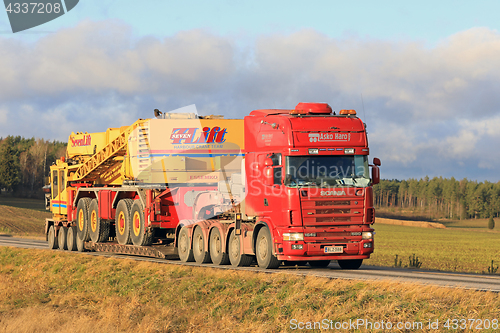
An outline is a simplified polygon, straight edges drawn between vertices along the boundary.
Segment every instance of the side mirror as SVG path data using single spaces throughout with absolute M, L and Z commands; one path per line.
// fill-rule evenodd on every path
M 373 160 L 373 164 L 377 166 L 381 166 L 381 162 L 379 158 L 374 158 Z
M 272 186 L 274 182 L 274 170 L 271 163 L 271 166 L 267 166 L 267 165 L 264 167 L 264 184 L 268 186 Z M 266 164 L 268 163 L 264 163 Z
M 271 158 L 267 158 L 264 160 L 264 164 L 266 167 L 273 166 L 273 160 Z

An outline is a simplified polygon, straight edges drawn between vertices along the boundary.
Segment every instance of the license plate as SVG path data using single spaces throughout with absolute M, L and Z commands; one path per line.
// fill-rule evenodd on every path
M 341 246 L 325 246 L 324 248 L 324 252 L 327 253 L 343 253 L 343 247 Z

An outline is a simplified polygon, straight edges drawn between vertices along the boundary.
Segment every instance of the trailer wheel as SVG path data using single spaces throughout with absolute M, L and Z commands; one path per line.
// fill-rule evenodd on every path
M 89 208 L 89 230 L 90 238 L 94 243 L 102 242 L 106 241 L 109 237 L 109 222 L 102 220 L 99 216 L 99 210 L 98 203 L 97 199 L 92 199 Z
M 228 253 L 224 252 L 225 247 L 221 237 L 220 230 L 216 227 L 214 227 L 211 232 L 209 242 L 210 254 L 212 262 L 216 265 L 226 265 L 230 263 Z
M 253 256 L 242 254 L 241 253 L 240 235 L 236 235 L 234 229 L 233 229 L 230 234 L 228 247 L 229 257 L 232 266 L 238 267 L 247 266 L 251 264 L 253 260 Z
M 348 260 L 338 260 L 338 262 L 339 266 L 343 269 L 357 269 L 362 265 L 363 259 L 352 259 Z
M 80 238 L 84 241 L 90 240 L 89 229 L 89 208 L 91 199 L 87 197 L 79 199 L 77 206 L 77 233 Z
M 116 238 L 119 244 L 123 245 L 127 244 L 131 242 L 130 231 L 131 208 L 133 203 L 133 199 L 123 199 L 118 202 L 116 213 L 115 224 Z
M 130 231 L 132 243 L 137 246 L 148 246 L 152 244 L 153 236 L 153 231 L 145 231 L 144 210 L 143 206 L 140 200 L 135 200 L 131 210 L 131 221 Z
M 316 261 L 310 261 L 308 262 L 311 267 L 316 268 L 324 268 L 328 266 L 330 264 L 330 260 L 318 260 Z
M 48 234 L 48 245 L 49 249 L 57 249 L 58 247 L 58 241 L 57 237 L 55 233 L 55 229 L 54 225 L 52 225 L 49 227 Z
M 204 248 L 205 242 L 204 235 L 201 229 L 201 227 L 196 227 L 196 228 L 193 235 L 193 253 L 195 261 L 199 264 L 208 263 L 210 262 L 210 255 L 209 251 L 205 251 L 205 246 Z
M 76 251 L 77 249 L 77 240 L 76 242 L 77 236 L 77 231 L 76 226 L 72 226 L 68 228 L 67 237 L 67 249 L 70 251 Z
M 77 251 L 80 252 L 85 252 L 85 243 L 77 234 L 76 239 L 76 243 Z
M 67 244 L 67 238 L 68 228 L 63 226 L 64 227 L 60 227 L 58 234 L 58 246 L 60 250 L 66 250 L 68 249 Z
M 271 235 L 269 229 L 266 227 L 262 227 L 259 232 L 256 243 L 256 257 L 259 267 L 266 269 L 274 269 L 279 267 L 281 263 L 272 253 L 272 244 L 273 246 Z
M 179 232 L 178 245 L 178 253 L 179 257 L 182 262 L 192 262 L 194 261 L 194 257 L 193 252 L 191 248 L 189 236 L 189 231 L 186 227 L 182 227 L 180 233 Z

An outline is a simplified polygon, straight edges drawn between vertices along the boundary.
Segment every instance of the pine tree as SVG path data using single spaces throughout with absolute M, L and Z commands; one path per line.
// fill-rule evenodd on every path
M 13 143 L 13 139 L 10 135 L 0 144 L 0 187 L 8 190 L 12 190 L 19 182 L 19 169 L 17 164 L 17 160 L 14 154 Z

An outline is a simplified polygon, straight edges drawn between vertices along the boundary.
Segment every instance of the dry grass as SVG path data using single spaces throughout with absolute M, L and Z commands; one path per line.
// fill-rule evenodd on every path
M 359 319 L 390 322 L 420 321 L 424 323 L 424 331 L 429 320 L 455 318 L 500 319 L 500 295 L 492 293 L 385 282 L 364 282 L 297 277 L 281 274 L 269 274 L 147 263 L 49 251 L 0 248 L 0 332 L 199 332 L 272 332 L 291 331 L 291 320 L 318 322 L 323 320 L 344 321 Z

